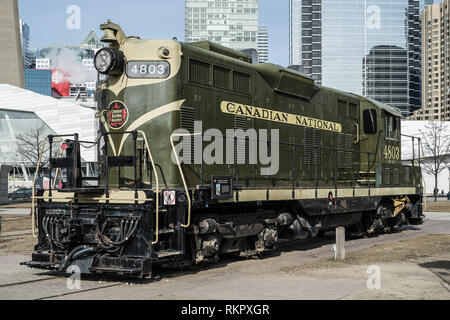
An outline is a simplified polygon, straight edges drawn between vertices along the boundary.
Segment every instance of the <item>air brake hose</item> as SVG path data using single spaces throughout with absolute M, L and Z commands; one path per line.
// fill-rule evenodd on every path
M 123 244 L 129 240 L 134 234 L 137 228 L 138 224 L 138 220 L 135 220 L 131 222 L 130 226 L 131 232 L 130 230 L 127 234 L 126 232 L 126 237 L 122 240 L 118 242 L 115 242 L 111 241 L 110 243 L 115 246 L 118 246 Z
M 72 256 L 73 258 L 74 254 L 81 250 L 88 248 L 87 246 L 83 245 L 79 246 L 78 246 L 71 251 L 67 256 L 65 260 L 63 265 L 59 268 L 60 271 L 64 271 L 68 266 L 69 262 L 72 261 Z

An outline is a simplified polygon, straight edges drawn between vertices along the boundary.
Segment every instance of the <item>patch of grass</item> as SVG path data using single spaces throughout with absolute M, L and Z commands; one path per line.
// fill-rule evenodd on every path
M 349 253 L 347 253 L 344 261 L 337 261 L 332 258 L 326 258 L 313 261 L 297 266 L 287 267 L 280 269 L 284 272 L 293 273 L 316 269 L 340 268 L 352 265 L 365 265 L 407 261 L 436 255 L 444 253 L 450 253 L 450 235 L 439 235 L 432 234 L 392 243 L 381 244 L 370 248 Z

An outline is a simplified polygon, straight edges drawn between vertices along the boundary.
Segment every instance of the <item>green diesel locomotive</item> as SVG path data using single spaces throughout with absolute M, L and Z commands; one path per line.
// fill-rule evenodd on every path
M 100 137 L 93 145 L 98 148 L 99 170 L 98 183 L 82 175 L 80 145 L 84 144 L 75 133 L 72 137 L 49 136 L 48 143 L 54 148 L 62 144 L 63 156 L 50 159 L 50 179 L 62 172 L 65 178 L 62 188 L 56 189 L 50 181 L 48 188 L 36 190 L 33 200 L 33 232 L 37 231 L 38 244 L 27 266 L 64 271 L 70 266 L 77 266 L 82 273 L 100 273 L 144 277 L 151 276 L 153 266 L 180 266 L 217 260 L 224 254 L 236 254 L 247 257 L 275 249 L 278 238 L 301 239 L 318 236 L 339 226 L 356 235 L 394 230 L 405 224 L 421 224 L 423 220 L 421 201 L 423 191 L 419 156 L 409 165 L 401 164 L 401 113 L 395 108 L 366 98 L 317 85 L 310 77 L 290 69 L 271 64 L 253 64 L 248 55 L 209 42 L 181 43 L 175 40 L 143 40 L 138 37 L 127 37 L 119 26 L 109 21 L 100 28 L 105 32 L 102 41 L 110 45 L 96 53 L 95 62 L 97 70 L 108 77 L 97 90 Z

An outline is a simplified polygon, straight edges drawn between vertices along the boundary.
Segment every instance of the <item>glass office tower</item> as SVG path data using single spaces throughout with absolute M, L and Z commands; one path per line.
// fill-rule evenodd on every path
M 394 106 L 401 110 L 405 110 L 405 116 L 409 108 L 408 66 L 408 53 L 406 49 L 396 46 L 375 46 L 363 60 L 363 95 Z
M 396 47 L 407 51 L 407 65 L 404 76 L 408 103 L 394 105 L 402 109 L 403 113 L 408 114 L 421 106 L 421 35 L 420 12 L 428 0 L 290 0 L 290 65 L 301 65 L 307 74 L 313 77 L 319 84 L 358 94 L 364 94 L 364 75 L 367 70 L 365 62 L 370 60 L 365 58 L 382 46 L 391 48 Z M 393 101 L 390 97 L 385 97 L 386 89 L 381 95 L 373 94 L 368 97 L 383 101 Z M 383 72 L 397 71 L 397 66 L 383 68 Z M 394 75 L 386 74 L 388 78 Z
M 186 42 L 194 42 L 207 40 L 213 42 L 238 50 L 258 48 L 258 0 L 248 0 L 244 1 L 240 0 L 185 0 L 185 36 Z

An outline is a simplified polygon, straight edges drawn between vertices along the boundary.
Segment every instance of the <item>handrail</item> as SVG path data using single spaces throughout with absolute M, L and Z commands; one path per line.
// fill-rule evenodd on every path
M 187 224 L 183 225 L 185 224 L 180 225 L 184 228 L 188 228 L 190 226 L 191 214 L 191 201 L 189 193 L 183 172 L 178 155 L 175 151 L 175 148 L 173 139 L 174 137 L 178 137 L 197 136 L 202 135 L 202 133 L 198 133 L 190 134 L 192 133 L 186 134 L 175 134 L 175 133 L 171 135 L 170 140 L 172 148 L 172 152 L 174 153 L 177 163 L 178 168 L 181 176 L 184 187 L 188 201 L 188 219 Z
M 37 236 L 35 232 L 36 227 L 35 222 L 35 185 L 41 162 L 42 157 L 44 152 L 44 148 L 46 143 L 48 139 L 48 135 L 42 143 L 41 149 L 39 155 L 38 161 L 34 177 L 32 187 L 32 233 L 33 237 L 37 238 Z M 51 182 L 52 181 L 48 182 L 51 183 Z
M 156 187 L 156 205 L 155 203 L 156 209 L 156 223 L 155 234 L 156 236 L 155 241 L 152 242 L 152 244 L 157 244 L 159 241 L 159 178 L 156 169 L 155 165 L 149 145 L 145 133 L 141 130 L 136 131 L 143 136 L 146 147 L 149 154 L 150 159 L 152 166 L 153 169 L 155 173 Z
M 54 191 L 56 184 L 57 179 L 60 169 L 61 168 L 57 168 L 56 173 L 55 171 L 55 176 L 54 180 L 52 184 L 52 188 Z M 61 149 L 59 152 L 59 156 L 62 156 L 63 151 Z
M 37 236 L 35 232 L 36 227 L 35 220 L 35 199 L 38 199 L 38 197 L 35 197 L 35 187 L 37 176 L 39 172 L 40 167 L 43 154 L 44 154 L 45 146 L 46 143 L 49 138 L 49 136 L 47 136 L 42 143 L 41 149 L 39 155 L 38 161 L 34 177 L 32 187 L 32 233 L 33 237 L 37 238 Z M 54 137 L 61 137 L 74 136 L 72 135 L 61 135 L 57 136 L 51 136 Z M 59 142 L 63 143 L 65 141 L 63 140 L 56 140 L 53 142 Z M 53 184 L 52 183 L 51 178 L 49 181 L 49 185 Z M 56 179 L 57 175 L 55 177 L 55 182 L 56 184 Z

